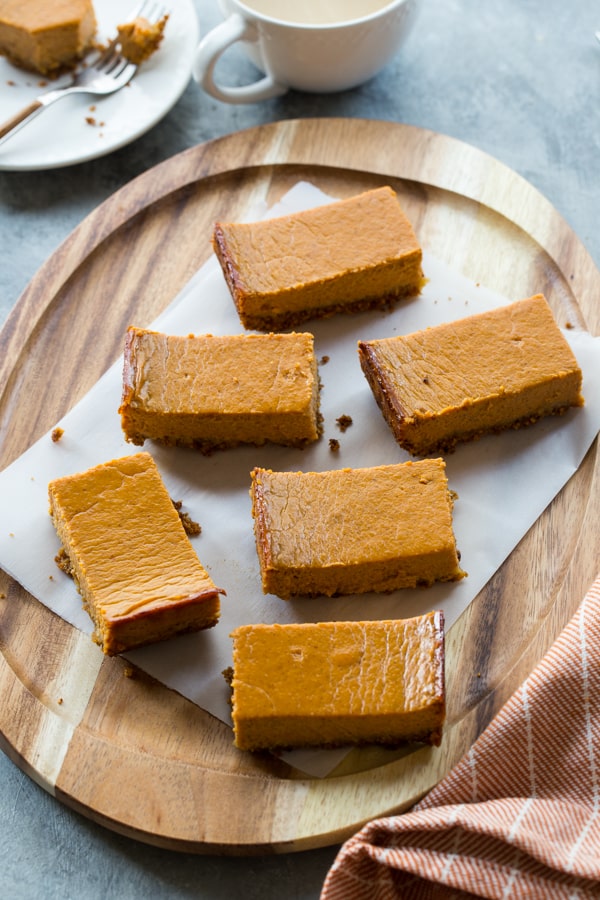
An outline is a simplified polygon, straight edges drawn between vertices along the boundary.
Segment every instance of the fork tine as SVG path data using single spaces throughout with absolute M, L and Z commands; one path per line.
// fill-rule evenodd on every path
M 114 57 L 109 61 L 103 69 L 103 73 L 116 79 L 126 67 L 132 64 L 124 57 L 117 53 L 115 53 Z
M 143 0 L 134 7 L 125 21 L 130 21 L 141 16 L 145 16 L 145 10 L 151 0 Z
M 110 42 L 107 47 L 100 52 L 100 55 L 90 64 L 96 69 L 103 70 L 117 52 L 116 48 L 118 43 L 118 38 L 114 38 Z
M 153 0 L 143 0 L 130 15 L 130 19 L 134 19 L 140 17 L 146 18 L 150 21 L 158 20 L 165 14 L 163 11 L 164 7 L 160 4 L 153 2 Z

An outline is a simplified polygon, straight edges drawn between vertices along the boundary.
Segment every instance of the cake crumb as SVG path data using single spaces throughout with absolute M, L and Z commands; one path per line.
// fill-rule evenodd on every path
M 341 431 L 345 432 L 353 423 L 351 416 L 344 414 L 337 418 L 336 422 Z
M 96 121 L 94 117 L 90 116 L 86 116 L 85 119 L 86 123 L 90 125 L 90 126 L 94 126 L 96 125 Z
M 129 678 L 133 678 L 134 676 L 134 670 L 131 666 L 128 666 L 124 667 L 123 672 L 124 677 Z
M 334 438 L 330 438 L 329 441 L 329 448 L 331 452 L 338 452 L 340 448 L 340 441 Z
M 64 434 L 64 429 L 60 428 L 61 427 L 57 427 L 52 430 L 51 437 L 52 442 L 56 443 L 60 441 Z
M 565 328 L 570 330 L 574 328 L 574 324 L 569 321 L 568 320 L 565 324 Z
M 319 361 L 319 364 L 324 365 L 328 363 L 330 359 L 329 355 L 325 355 L 321 357 Z
M 232 666 L 230 666 L 223 670 L 222 669 L 222 674 L 230 690 L 227 699 L 228 705 L 232 707 L 233 705 L 233 686 L 234 670 Z
M 13 80 L 12 79 L 8 79 L 6 83 L 9 86 L 16 86 L 16 82 Z
M 7 599 L 7 596 L 5 592 L 0 592 L 0 599 Z
M 58 705 L 62 705 L 63 703 L 63 698 L 61 697 L 59 697 L 57 701 Z
M 62 546 L 57 554 L 54 558 L 54 560 L 60 570 L 70 577 L 73 577 L 73 570 L 70 558 Z
M 151 23 L 143 17 L 138 17 L 131 22 L 116 26 L 122 54 L 129 62 L 138 65 L 145 61 L 158 49 L 163 37 L 163 33 L 169 17 L 166 13 L 157 23 Z
M 182 501 L 172 501 L 174 506 L 178 513 L 185 531 L 188 536 L 196 536 L 200 534 L 202 529 L 200 525 L 192 519 L 188 513 L 182 512 Z

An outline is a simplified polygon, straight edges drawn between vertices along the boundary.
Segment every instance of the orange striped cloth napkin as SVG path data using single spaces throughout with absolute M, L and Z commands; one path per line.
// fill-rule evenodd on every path
M 600 576 L 586 595 L 577 613 L 529 678 L 510 699 L 454 770 L 409 813 L 372 821 L 343 845 L 323 885 L 321 900 L 449 900 L 453 898 L 600 898 Z

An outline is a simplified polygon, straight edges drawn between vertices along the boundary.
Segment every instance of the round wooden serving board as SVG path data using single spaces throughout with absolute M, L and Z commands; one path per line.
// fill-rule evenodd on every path
M 55 797 L 97 822 L 142 841 L 178 850 L 238 854 L 300 850 L 339 843 L 371 818 L 407 809 L 453 767 L 508 697 L 526 677 L 573 614 L 595 574 L 600 556 L 598 450 L 595 442 L 578 471 L 447 635 L 448 721 L 442 746 L 405 754 L 379 749 L 355 751 L 327 778 L 311 778 L 272 757 L 245 754 L 234 749 L 230 728 L 141 673 L 126 678 L 123 659 L 100 659 L 89 637 L 70 627 L 0 571 L 0 731 L 3 750 Z M 544 291 L 562 327 L 568 323 L 598 333 L 600 322 L 600 274 L 582 245 L 555 210 L 530 184 L 494 159 L 456 140 L 409 126 L 366 120 L 329 119 L 277 122 L 189 149 L 140 176 L 92 212 L 43 266 L 19 300 L 0 337 L 0 468 L 4 468 L 60 419 L 120 355 L 123 334 L 130 321 L 151 323 L 211 253 L 209 238 L 215 219 L 238 219 L 258 198 L 273 203 L 301 178 L 340 198 L 383 183 L 395 187 L 424 247 L 472 279 L 513 299 Z

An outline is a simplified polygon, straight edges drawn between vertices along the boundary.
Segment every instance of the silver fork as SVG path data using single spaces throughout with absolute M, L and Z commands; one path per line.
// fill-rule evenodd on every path
M 121 55 L 118 48 L 119 40 L 116 36 L 104 51 L 90 64 L 77 70 L 68 84 L 62 87 L 48 91 L 42 94 L 0 126 L 0 144 L 7 140 L 50 105 L 66 96 L 76 93 L 86 93 L 94 95 L 106 95 L 111 94 L 128 84 L 138 69 L 138 65 L 131 63 Z M 129 22 L 141 15 L 151 22 L 158 22 L 166 13 L 165 7 L 150 0 L 144 0 L 122 21 Z

